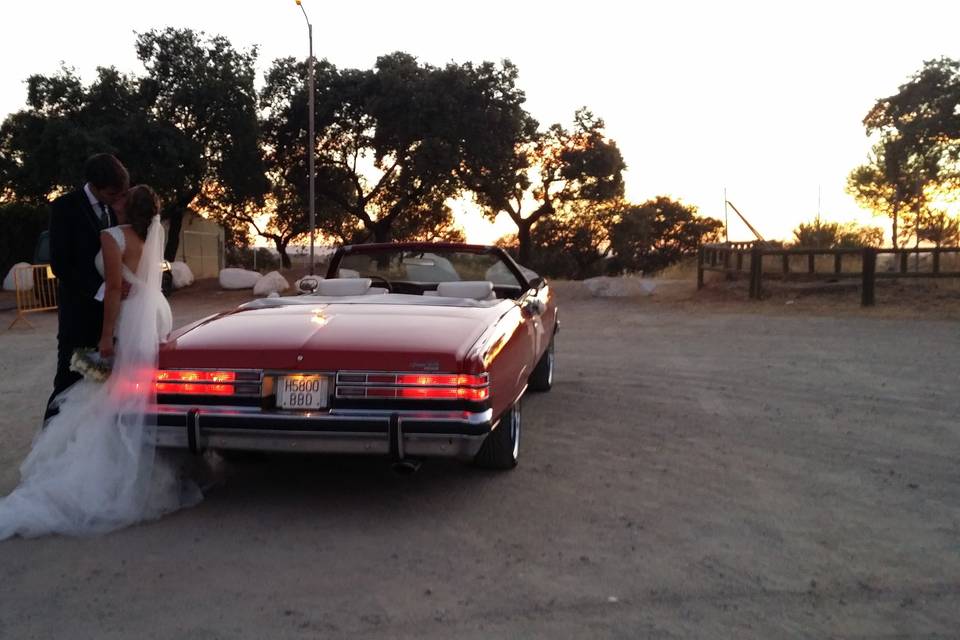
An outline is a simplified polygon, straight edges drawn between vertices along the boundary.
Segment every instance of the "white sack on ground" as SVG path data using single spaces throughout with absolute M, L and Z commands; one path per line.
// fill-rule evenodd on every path
M 15 280 L 16 270 L 21 267 L 29 267 L 30 263 L 21 262 L 14 265 L 10 270 L 4 279 L 3 284 L 3 289 L 7 291 L 15 291 L 17 288 Z M 25 271 L 20 275 L 21 283 L 21 290 L 32 290 L 33 286 L 32 275 L 31 271 Z
M 290 286 L 287 280 L 276 270 L 265 275 L 256 282 L 253 289 L 254 295 L 262 296 L 266 296 L 272 293 L 276 293 L 286 291 Z
M 227 268 L 220 271 L 219 278 L 220 286 L 225 289 L 248 289 L 254 287 L 263 276 L 257 272 L 238 268 Z
M 174 289 L 179 289 L 193 284 L 195 279 L 193 274 L 188 265 L 184 262 L 181 261 L 171 262 L 171 271 Z
M 651 295 L 655 289 L 655 284 L 651 281 L 636 277 L 611 277 L 602 276 L 583 280 L 584 284 L 594 297 L 626 297 Z

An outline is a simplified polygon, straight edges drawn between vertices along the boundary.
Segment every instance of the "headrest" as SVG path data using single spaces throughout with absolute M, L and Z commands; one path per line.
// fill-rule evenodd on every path
M 370 278 L 345 278 L 343 279 L 328 279 L 320 280 L 315 294 L 323 296 L 344 296 L 365 295 L 372 282 Z
M 493 284 L 489 281 L 457 281 L 453 282 L 442 282 L 437 285 L 437 295 L 444 297 L 466 298 L 470 298 L 478 300 L 485 300 L 493 298 Z

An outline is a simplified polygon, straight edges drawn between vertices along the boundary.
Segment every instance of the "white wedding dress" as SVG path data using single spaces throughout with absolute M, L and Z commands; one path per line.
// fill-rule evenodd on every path
M 147 419 L 147 410 L 154 397 L 154 378 L 160 341 L 172 328 L 171 310 L 160 288 L 163 229 L 156 215 L 150 226 L 136 275 L 123 265 L 123 278 L 132 285 L 128 297 L 123 301 L 117 323 L 114 366 L 110 377 L 103 384 L 82 379 L 57 397 L 59 411 L 38 434 L 21 468 L 21 484 L 8 496 L 0 499 L 0 540 L 16 535 L 31 537 L 47 534 L 88 535 L 106 532 L 160 516 L 202 500 L 201 492 L 192 481 L 179 478 L 175 466 L 155 454 L 154 427 Z M 125 246 L 122 229 L 114 227 L 108 230 L 124 252 Z M 97 262 L 102 274 L 102 256 Z

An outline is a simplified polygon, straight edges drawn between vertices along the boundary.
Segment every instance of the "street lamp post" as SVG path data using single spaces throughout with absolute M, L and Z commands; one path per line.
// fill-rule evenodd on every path
M 314 275 L 315 210 L 315 105 L 313 41 L 312 36 L 312 26 L 306 13 L 301 0 L 295 0 L 303 13 L 308 27 L 309 45 L 308 72 L 308 139 L 309 185 L 309 213 L 310 235 L 310 257 L 309 274 Z

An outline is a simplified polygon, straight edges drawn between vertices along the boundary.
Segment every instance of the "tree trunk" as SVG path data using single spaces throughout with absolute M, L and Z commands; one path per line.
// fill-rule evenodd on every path
M 169 220 L 169 225 L 164 252 L 164 259 L 173 262 L 176 258 L 177 252 L 179 248 L 179 242 L 182 225 L 183 216 L 185 209 L 179 206 L 175 205 L 169 209 L 165 217 Z
M 386 224 L 382 221 L 375 222 L 372 230 L 373 234 L 373 241 L 377 243 L 388 243 L 392 241 L 392 230 L 390 224 Z
M 180 234 L 182 227 L 182 219 L 189 205 L 199 193 L 199 189 L 191 189 L 190 191 L 176 198 L 175 201 L 164 210 L 162 217 L 169 221 L 169 226 L 164 253 L 164 259 L 170 261 L 174 261 L 179 247 Z
M 287 249 L 289 240 L 285 240 L 275 239 L 275 246 L 279 254 L 281 261 L 282 269 L 292 269 L 292 263 L 287 253 Z
M 525 266 L 529 265 L 531 250 L 531 230 L 532 224 L 529 218 L 518 222 L 518 263 Z
M 892 244 L 895 251 L 898 247 L 898 227 L 899 207 L 899 203 L 895 203 L 892 214 Z

